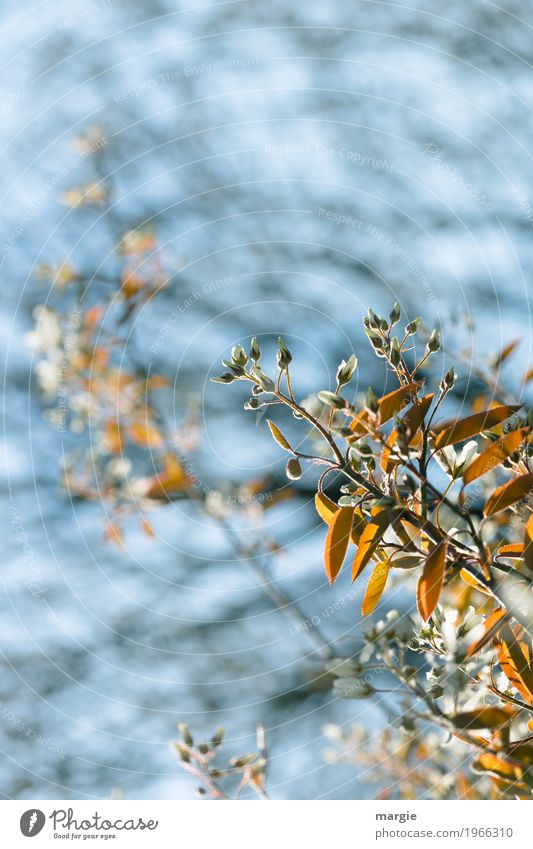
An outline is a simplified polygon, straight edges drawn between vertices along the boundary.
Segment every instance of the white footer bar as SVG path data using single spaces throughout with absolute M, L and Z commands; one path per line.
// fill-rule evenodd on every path
M 371 846 L 420 848 L 449 847 L 529 849 L 533 844 L 531 817 L 533 810 L 526 801 L 420 802 L 335 801 L 229 802 L 199 801 L 0 801 L 0 829 L 2 847 L 42 847 L 68 845 L 135 847 L 222 849 L 226 847 L 258 849 L 284 849 L 299 845 L 309 849 L 328 849 L 333 846 L 349 849 L 366 849 Z

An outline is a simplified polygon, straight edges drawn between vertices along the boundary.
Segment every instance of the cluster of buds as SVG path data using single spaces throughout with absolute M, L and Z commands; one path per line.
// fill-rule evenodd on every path
M 223 744 L 224 728 L 219 728 L 209 742 L 195 743 L 187 724 L 179 723 L 177 727 L 181 735 L 181 741 L 173 743 L 173 748 L 180 759 L 184 768 L 202 783 L 197 789 L 198 796 L 208 795 L 212 798 L 227 799 L 227 795 L 220 784 L 221 780 L 238 778 L 240 782 L 237 797 L 244 788 L 249 786 L 262 798 L 267 798 L 264 790 L 267 761 L 263 729 L 260 725 L 257 730 L 258 751 L 231 758 L 227 767 L 222 768 L 213 764 L 218 748 Z

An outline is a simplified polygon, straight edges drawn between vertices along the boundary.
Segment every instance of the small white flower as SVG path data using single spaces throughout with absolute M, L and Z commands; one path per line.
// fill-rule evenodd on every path
M 43 360 L 37 364 L 35 368 L 39 384 L 43 392 L 47 396 L 54 396 L 58 389 L 61 381 L 61 372 L 56 363 Z
M 471 464 L 479 455 L 477 450 L 478 446 L 476 441 L 472 440 L 465 444 L 458 454 L 452 445 L 441 449 L 435 455 L 435 459 L 442 469 L 451 477 L 455 479 L 461 476 Z
M 132 464 L 130 459 L 123 457 L 117 457 L 109 461 L 106 468 L 107 473 L 118 480 L 127 478 L 131 471 Z
M 43 306 L 39 306 L 34 309 L 33 314 L 36 323 L 34 330 L 25 335 L 25 341 L 32 349 L 35 354 L 50 354 L 50 350 L 58 350 L 60 347 L 62 336 L 59 320 L 56 314 L 51 310 Z

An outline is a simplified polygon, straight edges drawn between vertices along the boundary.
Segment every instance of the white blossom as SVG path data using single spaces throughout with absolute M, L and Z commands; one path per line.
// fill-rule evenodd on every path
M 439 465 L 451 478 L 455 479 L 461 476 L 471 464 L 479 455 L 477 450 L 478 446 L 476 441 L 472 440 L 465 444 L 459 452 L 456 452 L 455 448 L 451 445 L 443 448 L 435 454 L 435 459 Z

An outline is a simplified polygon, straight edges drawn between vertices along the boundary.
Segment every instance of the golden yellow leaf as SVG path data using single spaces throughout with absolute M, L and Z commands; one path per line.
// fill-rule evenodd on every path
M 515 452 L 519 448 L 528 432 L 528 428 L 522 428 L 507 434 L 494 443 L 470 464 L 463 476 L 463 481 L 465 485 L 470 483 L 486 473 L 494 469 Z
M 520 780 L 523 771 L 520 765 L 509 759 L 502 758 L 490 753 L 482 753 L 479 757 L 472 765 L 473 772 L 487 772 L 509 781 Z
M 352 527 L 351 539 L 354 544 L 358 545 L 361 537 L 363 533 L 366 528 L 367 523 L 359 507 L 354 512 Z
M 389 510 L 385 508 L 376 508 L 373 512 L 370 520 L 366 526 L 360 538 L 358 548 L 354 560 L 352 568 L 352 580 L 355 581 L 359 576 L 367 564 L 372 558 L 381 541 L 382 538 L 389 525 L 390 521 Z
M 416 394 L 421 385 L 421 382 L 411 382 L 381 397 L 378 401 L 379 408 L 378 411 L 378 422 L 381 426 L 395 416 L 399 411 L 416 397 Z
M 352 441 L 354 441 L 362 436 L 366 435 L 369 431 L 370 425 L 370 415 L 369 411 L 365 409 L 354 417 L 350 425 L 350 429 L 353 433 L 354 437 Z
M 189 479 L 179 460 L 173 455 L 168 455 L 165 459 L 164 468 L 159 474 L 152 477 L 148 483 L 145 495 L 150 498 L 157 499 L 165 499 L 186 489 L 189 484 Z
M 366 616 L 373 612 L 377 605 L 380 599 L 385 587 L 389 572 L 389 565 L 387 561 L 378 562 L 371 575 L 362 604 L 362 614 Z
M 533 704 L 533 668 L 531 664 L 531 653 L 523 648 L 510 625 L 506 625 L 502 630 L 500 635 L 499 658 L 502 668 L 510 682 L 521 694 L 529 704 Z
M 271 421 L 267 419 L 267 423 L 274 439 L 280 446 L 284 450 L 292 454 L 293 452 L 289 442 L 284 436 L 280 429 Z
M 504 405 L 469 416 L 465 418 L 444 423 L 433 428 L 433 432 L 437 435 L 435 439 L 435 448 L 441 448 L 468 439 L 503 422 L 521 408 L 521 405 Z
M 527 383 L 533 379 L 533 368 L 530 368 L 525 374 L 523 380 L 524 383 Z
M 511 544 L 507 544 L 500 547 L 497 551 L 495 556 L 495 560 L 504 559 L 523 559 L 524 555 L 524 545 L 515 543 Z
M 510 506 L 526 497 L 531 491 L 533 487 L 533 473 L 530 473 L 516 477 L 495 490 L 486 503 L 483 511 L 485 516 L 491 516 L 506 509 Z
M 145 281 L 138 275 L 133 272 L 126 271 L 123 276 L 122 282 L 121 293 L 126 299 L 133 297 L 146 286 Z
M 470 657 L 479 651 L 498 634 L 505 623 L 509 618 L 509 614 L 502 608 L 498 608 L 483 622 L 483 632 L 479 638 L 469 647 L 466 656 Z
M 428 621 L 438 602 L 442 590 L 445 574 L 446 558 L 447 548 L 446 543 L 441 543 L 434 547 L 426 559 L 422 574 L 419 580 L 417 590 L 417 599 L 418 609 L 424 621 Z
M 323 493 L 318 492 L 315 497 L 315 504 L 318 514 L 326 524 L 330 525 L 335 515 L 339 509 L 338 505 L 330 499 Z M 361 535 L 366 527 L 366 522 L 359 508 L 354 510 L 351 537 L 353 543 L 357 544 Z
M 155 537 L 155 533 L 151 524 L 144 518 L 143 518 L 141 522 L 141 527 L 144 533 L 148 536 L 152 538 Z
M 341 569 L 345 558 L 352 530 L 353 507 L 340 507 L 337 511 L 333 519 L 330 524 L 326 540 L 325 553 L 325 566 L 326 574 L 332 586 Z
M 488 728 L 499 728 L 511 721 L 516 712 L 502 708 L 492 707 L 484 707 L 479 709 L 458 713 L 452 719 L 454 726 L 464 731 L 471 730 L 478 730 Z
M 105 537 L 116 545 L 119 549 L 124 549 L 124 542 L 122 534 L 120 527 L 113 522 L 109 521 L 106 528 L 105 533 Z
M 407 431 L 407 439 L 409 445 L 416 436 L 418 431 L 422 424 L 434 397 L 434 394 L 429 394 L 420 400 L 409 409 L 402 419 Z M 394 470 L 395 466 L 400 464 L 400 461 L 392 456 L 392 451 L 398 439 L 398 433 L 395 428 L 389 436 L 382 453 L 381 464 L 384 471 L 389 474 Z
M 491 594 L 487 584 L 479 578 L 472 574 L 471 572 L 464 568 L 460 569 L 460 576 L 465 583 L 479 591 L 487 595 Z
M 116 418 L 111 418 L 106 421 L 103 430 L 103 434 L 106 450 L 113 454 L 121 454 L 123 450 L 123 440 L 121 428 L 119 422 Z
M 504 347 L 498 355 L 494 359 L 492 363 L 493 367 L 497 368 L 503 364 L 509 357 L 514 351 L 520 342 L 520 339 L 515 339 Z
M 533 514 L 531 514 L 525 528 L 524 558 L 528 568 L 533 572 Z
M 170 385 L 170 380 L 166 376 L 162 375 L 153 375 L 146 380 L 146 389 L 151 390 L 166 388 Z
M 163 437 L 157 428 L 149 423 L 134 422 L 127 429 L 128 434 L 134 443 L 140 446 L 153 449 L 161 447 L 164 443 Z
M 317 492 L 315 496 L 315 506 L 319 515 L 325 523 L 329 525 L 340 508 L 322 492 Z

